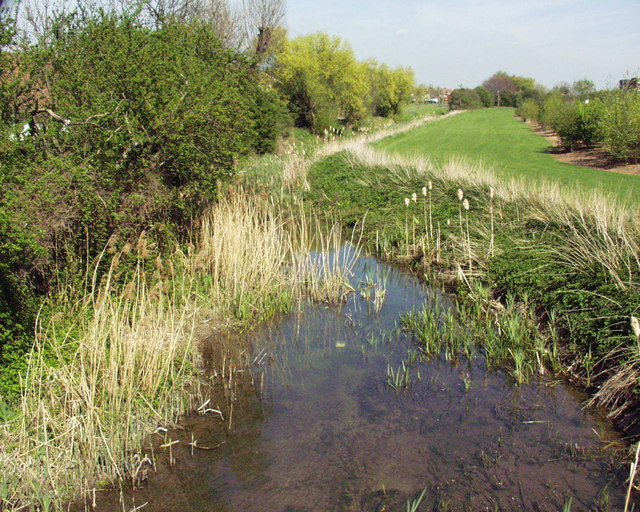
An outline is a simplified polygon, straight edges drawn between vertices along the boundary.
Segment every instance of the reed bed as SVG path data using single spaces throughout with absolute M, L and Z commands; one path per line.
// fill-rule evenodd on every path
M 205 400 L 198 340 L 214 327 L 225 329 L 246 325 L 289 309 L 306 296 L 333 302 L 340 301 L 349 290 L 346 280 L 351 259 L 342 257 L 321 265 L 310 247 L 313 240 L 326 248 L 340 243 L 337 228 L 324 237 L 324 230 L 300 208 L 284 215 L 271 200 L 249 197 L 241 192 L 218 203 L 203 217 L 196 241 L 166 257 L 156 254 L 144 233 L 135 245 L 127 244 L 117 250 L 112 243 L 95 267 L 88 293 L 62 292 L 52 296 L 45 308 L 53 312 L 40 318 L 36 330 L 36 338 L 22 387 L 21 401 L 15 417 L 0 425 L 0 510 L 59 510 L 69 500 L 108 482 L 138 477 L 137 473 L 153 464 L 142 445 L 152 432 L 176 425 L 181 414 L 193 410 Z M 99 277 L 97 269 L 106 263 L 108 270 Z

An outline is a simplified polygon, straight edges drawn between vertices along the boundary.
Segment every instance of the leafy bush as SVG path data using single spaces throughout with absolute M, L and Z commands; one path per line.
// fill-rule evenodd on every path
M 601 118 L 600 127 L 603 145 L 606 151 L 616 158 L 624 160 L 640 159 L 640 91 L 632 90 L 615 90 L 606 95 L 603 99 L 604 106 L 600 114 Z
M 536 100 L 532 99 L 525 99 L 516 111 L 517 115 L 523 118 L 524 121 L 533 120 L 539 121 L 540 117 L 540 108 L 539 104 Z
M 518 93 L 510 90 L 505 90 L 500 93 L 500 101 L 499 106 L 504 107 L 517 107 L 519 98 Z
M 413 71 L 409 68 L 399 68 L 394 70 L 390 69 L 385 65 L 379 65 L 375 62 L 369 62 L 367 67 L 370 92 L 371 111 L 375 115 L 383 117 L 397 116 L 400 112 L 401 106 L 409 100 L 414 86 L 414 80 Z
M 449 106 L 451 110 L 468 110 L 481 108 L 483 107 L 483 103 L 478 93 L 474 90 L 461 88 L 452 91 L 449 102 Z
M 594 145 L 602 142 L 602 132 L 601 123 L 606 108 L 600 99 L 596 98 L 587 103 L 581 102 L 577 103 L 577 114 L 578 132 L 580 140 L 587 145 Z
M 556 131 L 565 147 L 572 149 L 581 143 L 588 146 L 601 145 L 605 151 L 615 158 L 627 161 L 640 158 L 640 92 L 633 90 L 613 90 L 608 92 L 591 93 L 587 99 L 579 100 L 569 95 L 556 92 L 549 94 L 544 101 L 541 111 L 536 114 L 535 105 L 529 100 L 525 100 L 517 112 L 526 119 L 538 117 L 542 123 Z
M 578 124 L 579 119 L 575 101 L 571 99 L 567 99 L 558 94 L 553 94 L 548 96 L 543 105 L 543 112 L 542 117 L 543 123 L 551 128 L 557 133 L 565 147 L 571 150 L 580 142 L 580 128 Z
M 478 95 L 482 103 L 483 107 L 491 107 L 494 105 L 493 96 L 485 87 L 480 86 L 473 89 Z

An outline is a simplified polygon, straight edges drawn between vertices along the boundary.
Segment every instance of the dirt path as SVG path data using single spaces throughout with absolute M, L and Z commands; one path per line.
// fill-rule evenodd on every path
M 613 172 L 636 175 L 640 175 L 640 164 L 623 164 L 613 161 L 601 148 L 580 148 L 573 151 L 567 151 L 562 145 L 559 138 L 555 132 L 532 122 L 527 122 L 530 128 L 536 133 L 546 138 L 553 146 L 548 152 L 553 155 L 555 159 L 561 162 L 581 166 Z

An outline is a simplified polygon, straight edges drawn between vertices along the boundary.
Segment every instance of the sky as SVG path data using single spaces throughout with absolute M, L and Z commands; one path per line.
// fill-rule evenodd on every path
M 598 88 L 616 87 L 619 79 L 640 74 L 640 0 L 395 0 L 321 0 L 288 0 L 286 24 L 292 37 L 322 30 L 350 41 L 358 59 L 374 58 L 391 66 L 410 66 L 415 70 L 417 82 L 452 88 L 460 86 L 473 87 L 479 85 L 496 71 L 535 78 L 538 82 L 548 87 L 585 78 L 592 80 Z

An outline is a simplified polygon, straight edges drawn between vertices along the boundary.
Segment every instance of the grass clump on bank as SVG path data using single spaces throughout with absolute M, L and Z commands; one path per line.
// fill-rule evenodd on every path
M 197 240 L 163 259 L 142 235 L 136 244 L 102 256 L 109 268 L 101 278 L 95 271 L 88 275 L 87 294 L 76 295 L 64 289 L 50 299 L 51 315 L 37 324 L 36 342 L 28 360 L 28 369 L 22 385 L 19 406 L 1 418 L 0 484 L 2 509 L 17 510 L 27 507 L 58 509 L 69 499 L 106 482 L 135 476 L 149 461 L 142 447 L 145 437 L 158 428 L 175 425 L 179 416 L 201 404 L 209 393 L 199 377 L 201 365 L 198 341 L 203 335 L 245 326 L 287 310 L 306 295 L 325 301 L 340 301 L 347 291 L 345 277 L 349 263 L 341 260 L 323 264 L 310 256 L 310 239 L 320 236 L 301 208 L 284 218 L 272 201 L 238 195 L 220 202 L 203 217 Z M 234 354 L 222 354 L 228 364 Z M 333 229 L 330 236 L 337 237 L 339 232 Z
M 498 344 L 484 344 L 484 351 L 501 346 L 497 359 L 507 361 L 518 381 L 527 374 L 526 367 L 536 371 L 561 362 L 566 373 L 591 389 L 596 403 L 609 405 L 613 416 L 633 432 L 638 431 L 637 401 L 640 370 L 637 341 L 629 325 L 640 301 L 637 212 L 614 197 L 542 181 L 533 184 L 520 180 L 505 180 L 502 173 L 458 160 L 436 165 L 425 159 L 379 152 L 368 146 L 354 144 L 346 151 L 318 162 L 309 173 L 310 197 L 320 207 L 340 214 L 345 224 L 363 226 L 364 240 L 383 257 L 408 264 L 447 283 L 463 297 L 471 293 L 474 307 L 483 307 L 482 314 L 466 315 L 463 301 L 460 320 L 464 329 L 492 319 L 493 325 L 486 335 L 498 332 Z M 512 321 L 528 328 L 535 325 L 542 334 L 527 336 L 521 344 L 507 334 Z M 496 306 L 473 296 L 478 281 L 490 287 Z M 436 318 L 414 321 L 414 325 L 424 329 L 436 325 Z M 432 335 L 442 338 L 445 334 L 434 331 Z

